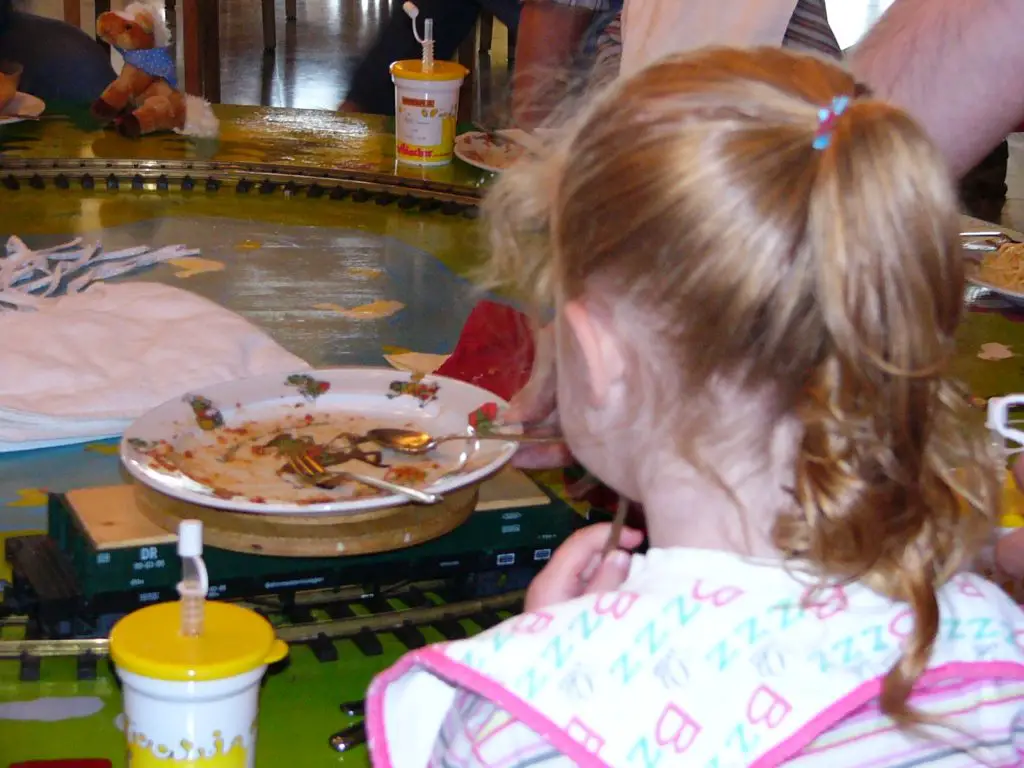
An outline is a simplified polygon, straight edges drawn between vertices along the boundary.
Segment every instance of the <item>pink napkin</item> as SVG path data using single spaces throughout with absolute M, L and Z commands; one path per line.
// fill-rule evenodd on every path
M 530 321 L 524 314 L 506 305 L 484 300 L 475 306 L 467 320 L 454 351 L 436 373 L 481 387 L 507 400 L 520 391 L 528 381 L 534 360 L 535 348 Z

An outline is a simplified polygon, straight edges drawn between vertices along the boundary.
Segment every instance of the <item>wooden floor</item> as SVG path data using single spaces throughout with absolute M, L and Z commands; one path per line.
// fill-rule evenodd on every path
M 221 0 L 222 100 L 227 103 L 256 104 L 285 107 L 333 109 L 344 97 L 355 61 L 371 43 L 388 17 L 391 0 L 297 0 L 298 17 L 295 22 L 285 22 L 284 0 L 277 0 L 278 49 L 271 55 L 262 54 L 261 0 Z M 842 46 L 851 46 L 893 0 L 827 0 L 831 21 Z M 504 28 L 496 23 L 490 63 L 490 84 L 499 90 L 507 85 L 507 41 Z M 20 0 L 22 6 L 37 13 L 57 17 L 62 14 L 62 0 Z M 83 27 L 91 33 L 95 16 L 93 0 L 82 0 Z M 123 7 L 129 0 L 112 0 L 114 8 Z
M 298 19 L 285 23 L 284 0 L 277 0 L 278 46 L 273 54 L 263 55 L 260 0 L 220 0 L 222 19 L 222 100 L 227 103 L 252 104 L 298 108 L 333 109 L 344 97 L 354 64 L 370 44 L 389 15 L 389 0 L 298 0 Z M 854 44 L 881 13 L 891 4 L 892 0 L 827 0 L 831 23 L 843 48 Z M 1008 200 L 1003 212 L 1003 223 L 1024 231 L 1024 135 L 1017 135 L 1011 142 Z M 507 46 L 504 28 L 497 24 L 482 92 L 485 105 L 493 95 L 505 93 L 508 83 Z M 23 0 L 22 5 L 35 12 L 60 17 L 62 0 Z M 82 14 L 87 32 L 92 30 L 94 14 L 92 0 L 83 0 Z M 128 0 L 114 0 L 115 8 Z
M 277 50 L 270 54 L 263 53 L 260 0 L 221 0 L 222 101 L 226 103 L 255 104 L 293 108 L 334 109 L 344 98 L 355 63 L 376 37 L 381 26 L 389 18 L 390 0 L 297 0 L 298 20 L 286 23 L 284 0 L 277 0 Z M 496 23 L 490 60 L 493 83 L 504 86 L 507 81 L 507 39 L 504 27 Z M 35 13 L 61 18 L 62 0 L 27 0 L 22 5 Z M 83 29 L 91 33 L 94 28 L 94 9 L 91 0 L 82 2 Z M 128 0 L 112 0 L 115 8 L 123 6 Z

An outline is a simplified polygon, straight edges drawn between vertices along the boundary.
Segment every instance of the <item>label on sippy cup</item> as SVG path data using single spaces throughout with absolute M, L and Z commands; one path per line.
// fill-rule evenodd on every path
M 251 755 L 251 745 L 255 737 L 256 723 L 252 722 L 250 738 L 238 734 L 229 743 L 220 730 L 214 730 L 209 744 L 204 747 L 193 743 L 186 739 L 179 739 L 176 745 L 161 744 L 129 726 L 128 735 L 127 768 L 170 768 L 175 765 L 199 768 L 249 768 L 253 763 Z
M 400 134 L 406 143 L 423 147 L 434 147 L 442 144 L 443 126 L 443 120 L 433 99 L 425 99 L 402 96 L 400 102 L 398 118 L 400 122 Z
M 454 87 L 449 91 L 440 90 L 428 93 L 424 89 L 407 86 L 396 80 L 398 91 L 396 102 L 396 155 L 401 162 L 420 165 L 444 165 L 452 160 L 458 108 L 458 90 Z

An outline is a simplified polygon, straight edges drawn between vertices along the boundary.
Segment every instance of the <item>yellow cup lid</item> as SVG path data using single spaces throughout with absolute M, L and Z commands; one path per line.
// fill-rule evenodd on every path
M 390 65 L 391 76 L 413 80 L 428 81 L 453 81 L 463 79 L 470 71 L 460 64 L 453 62 L 441 60 L 435 60 L 432 72 L 423 72 L 422 60 L 399 60 Z
M 287 645 L 277 638 L 273 629 L 266 619 L 251 610 L 228 603 L 209 601 L 205 603 L 203 632 L 197 637 L 183 636 L 180 631 L 180 603 L 173 601 L 142 608 L 124 617 L 115 624 L 110 636 L 110 655 L 118 668 L 142 676 L 171 681 L 198 681 L 223 679 L 246 673 L 284 658 L 288 653 Z

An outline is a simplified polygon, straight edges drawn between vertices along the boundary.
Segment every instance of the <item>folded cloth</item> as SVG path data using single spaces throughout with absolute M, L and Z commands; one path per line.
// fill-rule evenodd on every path
M 43 298 L 57 295 L 78 293 L 94 282 L 105 280 L 163 262 L 196 255 L 200 251 L 177 245 L 153 249 L 148 246 L 141 246 L 110 252 L 104 251 L 98 244 L 84 245 L 82 239 L 78 238 L 53 248 L 34 251 L 17 237 L 10 237 L 6 244 L 5 253 L 0 256 L 0 312 L 32 309 L 41 303 Z
M 37 301 L 34 312 L 0 311 L 0 452 L 93 440 L 120 434 L 131 421 L 158 404 L 195 389 L 228 380 L 278 372 L 283 373 L 309 369 L 309 364 L 280 347 L 269 336 L 239 316 L 193 293 L 157 283 L 98 284 L 79 294 Z

